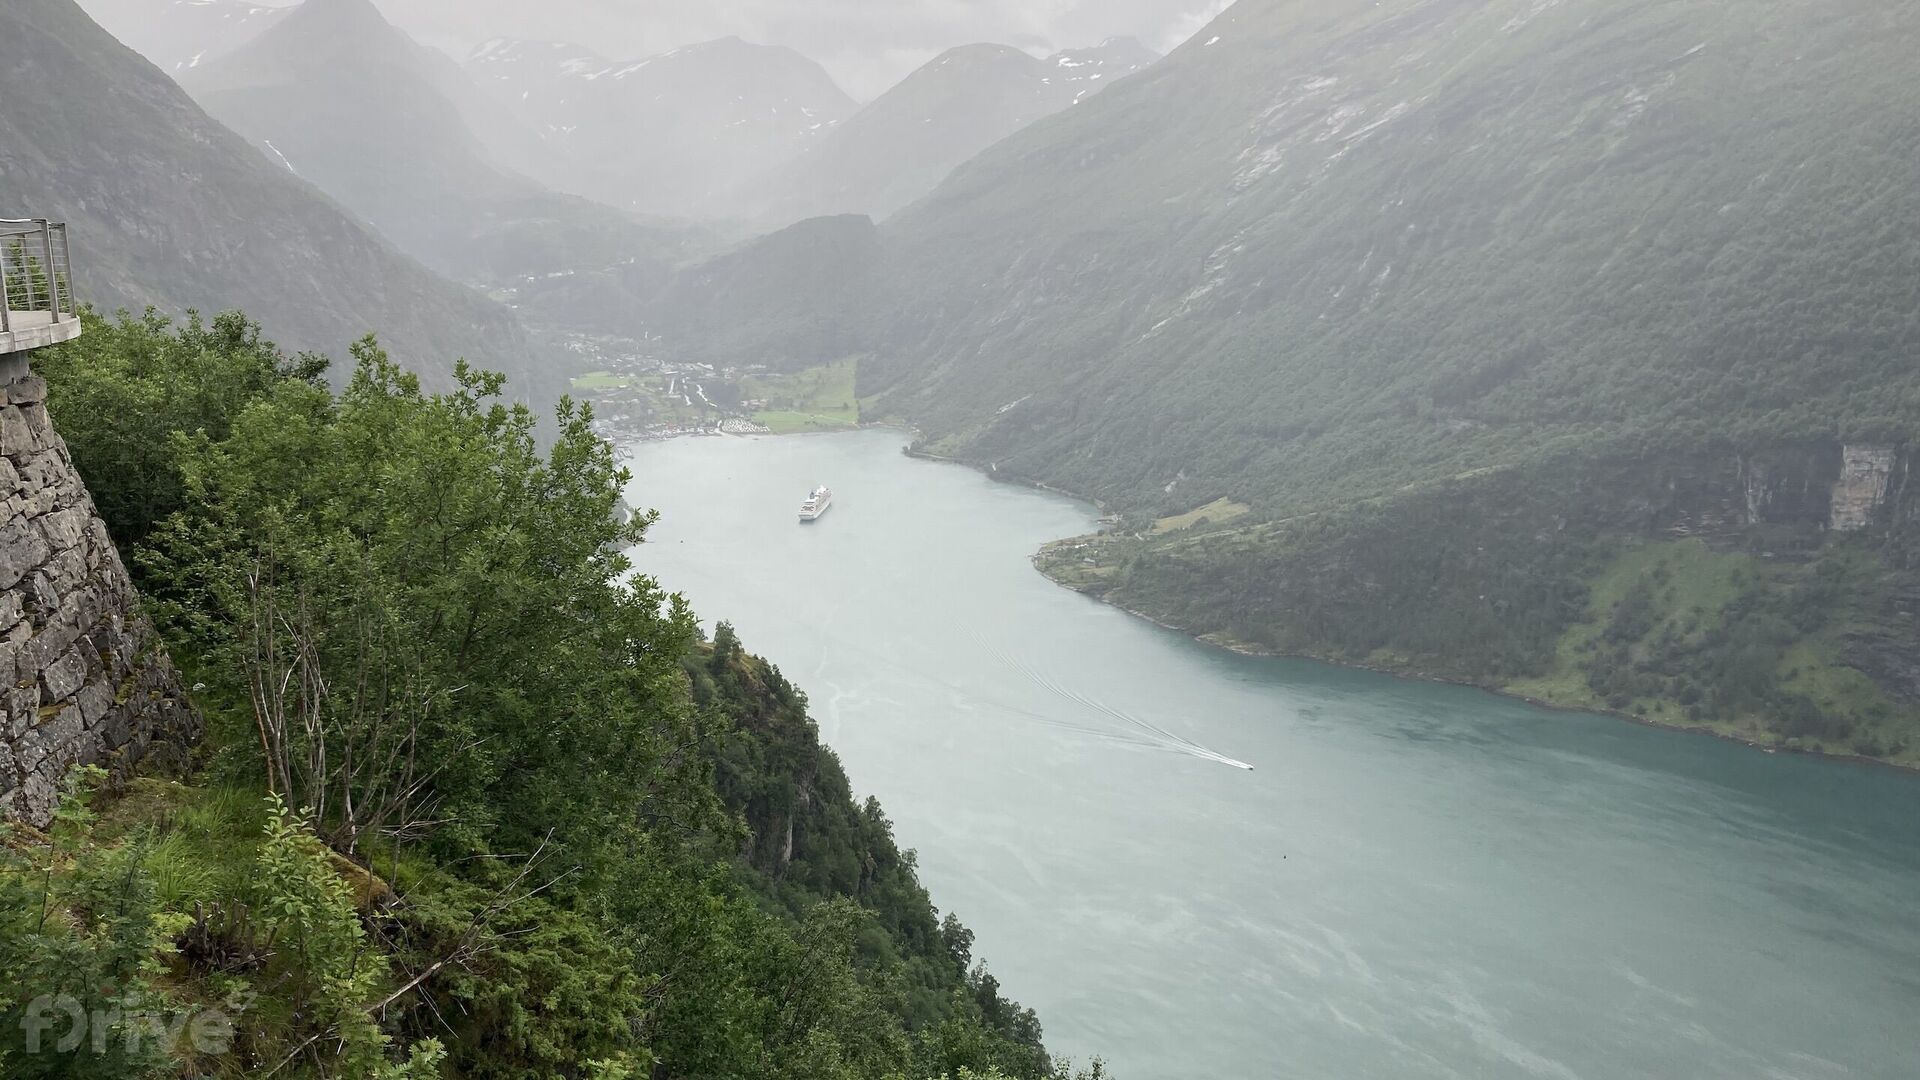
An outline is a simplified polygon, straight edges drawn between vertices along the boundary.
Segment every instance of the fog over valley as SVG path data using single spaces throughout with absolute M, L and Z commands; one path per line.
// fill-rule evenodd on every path
M 417 40 L 459 59 L 497 38 L 582 45 L 594 52 L 638 59 L 729 36 L 792 48 L 818 60 L 856 100 L 869 101 L 942 52 L 961 45 L 998 41 L 1040 56 L 1117 37 L 1132 37 L 1163 53 L 1186 39 L 1225 8 L 1222 0 L 1085 0 L 1062 3 L 989 2 L 949 3 L 932 0 L 845 0 L 830 4 L 802 4 L 781 0 L 716 4 L 697 0 L 568 0 L 532 5 L 505 0 L 378 0 L 380 11 Z M 205 47 L 222 48 L 218 39 L 253 32 L 248 24 L 272 22 L 288 0 L 86 0 L 87 12 L 165 68 L 190 59 Z M 178 26 L 222 24 L 222 32 L 188 37 Z

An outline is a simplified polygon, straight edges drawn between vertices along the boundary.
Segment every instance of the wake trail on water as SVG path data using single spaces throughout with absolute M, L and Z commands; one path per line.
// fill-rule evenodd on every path
M 1056 696 L 1121 723 L 1121 730 L 1075 722 L 1017 706 L 987 696 L 921 668 L 903 666 L 900 661 L 838 635 L 823 632 L 833 621 L 832 617 L 811 627 L 813 634 L 832 649 L 861 654 L 899 676 L 947 691 L 962 700 L 1018 717 L 1067 734 L 1129 748 L 1179 753 L 1251 772 L 1254 766 L 1220 753 L 1141 718 L 1112 707 L 1062 686 L 977 633 L 974 640 L 988 655 Z M 837 706 L 848 694 L 836 685 L 834 698 L 828 702 L 838 724 Z M 815 677 L 823 679 L 827 662 L 824 654 L 815 669 Z
M 1253 765 L 1220 753 L 1152 722 L 1109 705 L 1083 693 L 1064 686 L 1011 653 L 994 645 L 983 638 L 978 638 L 979 644 L 1000 663 L 1020 673 L 1040 687 L 1063 699 L 1122 723 L 1140 734 L 1139 740 L 1160 749 L 1184 754 L 1247 771 L 1253 771 Z
M 1156 741 L 1130 733 L 1077 723 L 1045 715 L 985 696 L 959 684 L 915 667 L 908 667 L 874 650 L 834 636 L 828 640 L 833 648 L 863 655 L 906 680 L 941 689 L 973 704 L 1019 717 L 1052 729 L 1095 740 L 1142 749 L 1155 749 L 1160 747 Z

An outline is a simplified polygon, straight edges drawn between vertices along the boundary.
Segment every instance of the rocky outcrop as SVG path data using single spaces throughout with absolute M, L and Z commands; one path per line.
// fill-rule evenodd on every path
M 1843 448 L 1836 444 L 1823 442 L 1801 447 L 1784 447 L 1747 455 L 1740 458 L 1741 484 L 1746 499 L 1743 526 L 1774 525 L 1805 525 L 1825 528 L 1831 516 L 1833 485 L 1843 463 Z
M 1760 527 L 1798 529 L 1816 546 L 1822 533 L 1859 531 L 1870 526 L 1906 524 L 1920 511 L 1907 497 L 1905 481 L 1912 453 L 1906 446 L 1846 444 L 1834 439 L 1771 447 L 1730 457 L 1711 455 L 1629 465 L 1626 470 L 1643 474 L 1636 486 L 1658 490 L 1659 496 L 1639 496 L 1652 526 L 1687 535 L 1735 536 Z M 1644 477 L 1648 469 L 1658 479 L 1650 486 Z
M 1871 525 L 1886 503 L 1894 475 L 1900 464 L 1900 455 L 1893 447 L 1849 446 L 1843 448 L 1843 462 L 1840 474 L 1831 487 L 1830 504 L 1830 526 L 1837 531 L 1856 531 Z
M 76 764 L 97 764 L 122 773 L 155 754 L 177 756 L 198 737 L 201 725 L 150 625 L 138 612 L 136 593 L 110 536 L 47 413 L 45 382 L 17 367 L 0 379 L 0 814 L 40 826 L 52 819 L 61 780 Z

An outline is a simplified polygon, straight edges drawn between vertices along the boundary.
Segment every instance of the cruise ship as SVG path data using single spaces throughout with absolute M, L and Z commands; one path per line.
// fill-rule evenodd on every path
M 821 485 L 812 491 L 800 508 L 799 517 L 802 522 L 814 522 L 826 513 L 832 501 L 832 493 L 828 487 Z

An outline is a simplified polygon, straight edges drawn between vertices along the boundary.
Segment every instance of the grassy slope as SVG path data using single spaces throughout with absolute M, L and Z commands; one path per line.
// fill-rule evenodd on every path
M 1601 636 L 1610 615 L 1635 583 L 1664 570 L 1673 580 L 1658 592 L 1658 611 L 1651 621 L 1656 628 L 1716 620 L 1739 593 L 1735 575 L 1763 573 L 1764 564 L 1747 556 L 1715 553 L 1695 542 L 1666 544 L 1652 543 L 1626 546 L 1594 581 L 1586 618 L 1572 627 L 1559 639 L 1553 668 L 1544 674 L 1505 683 L 1504 690 L 1568 706 L 1606 708 L 1606 704 L 1588 684 L 1583 666 L 1584 654 Z M 1669 703 L 1638 699 L 1632 707 L 1659 719 L 1674 721 L 1684 718 Z
M 1164 535 L 1193 527 L 1230 522 L 1240 518 L 1252 511 L 1250 506 L 1224 497 L 1184 513 L 1161 518 L 1155 521 L 1152 531 L 1155 535 Z
M 1701 730 L 1766 746 L 1783 746 L 1841 755 L 1855 755 L 1865 746 L 1884 746 L 1886 760 L 1920 767 L 1920 714 L 1900 707 L 1872 679 L 1846 663 L 1846 636 L 1865 614 L 1847 599 L 1834 600 L 1823 625 L 1794 639 L 1774 656 L 1772 675 L 1787 692 L 1812 702 L 1823 714 L 1854 725 L 1858 730 L 1844 737 L 1790 734 L 1755 713 L 1722 717 L 1703 715 L 1668 693 L 1658 692 L 1610 699 L 1589 680 L 1590 655 L 1601 647 L 1613 615 L 1641 583 L 1648 583 L 1654 603 L 1643 632 L 1629 643 L 1642 662 L 1662 635 L 1696 643 L 1709 629 L 1726 624 L 1730 610 L 1750 591 L 1787 588 L 1804 569 L 1737 553 L 1716 551 L 1695 540 L 1628 544 L 1593 578 L 1587 617 L 1569 628 L 1559 640 L 1552 668 L 1541 675 L 1509 681 L 1499 687 L 1502 691 L 1564 706 L 1616 711 L 1664 725 Z M 1871 576 L 1880 568 L 1860 567 Z
M 742 391 L 746 399 L 767 401 L 772 408 L 755 413 L 754 419 L 779 434 L 840 430 L 857 426 L 861 420 L 861 403 L 855 388 L 859 362 L 849 359 L 792 373 L 752 377 L 743 380 Z

